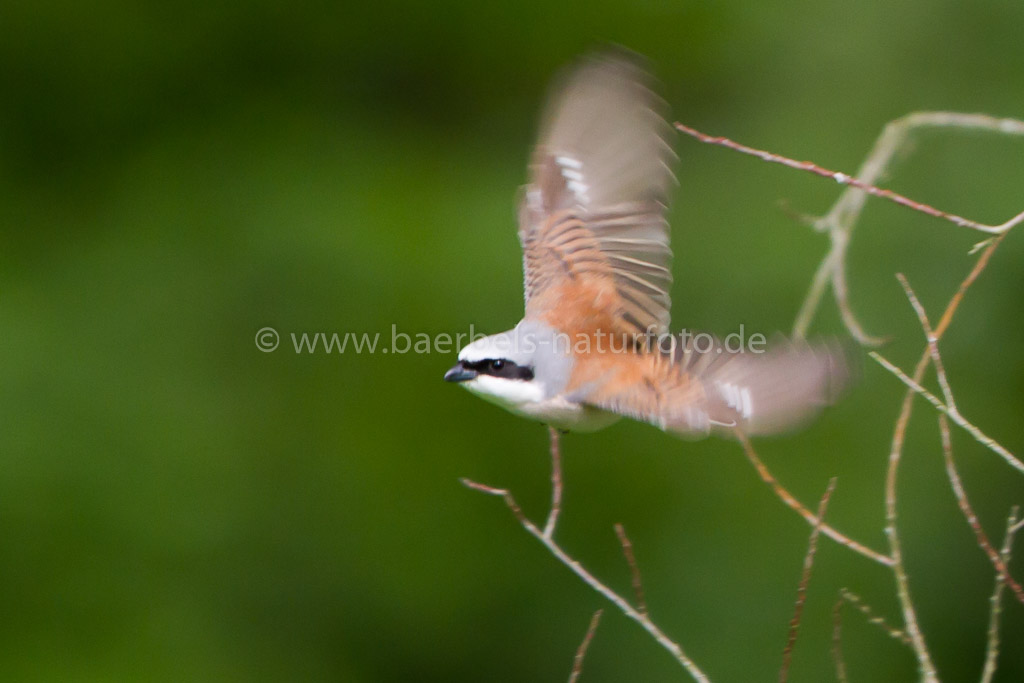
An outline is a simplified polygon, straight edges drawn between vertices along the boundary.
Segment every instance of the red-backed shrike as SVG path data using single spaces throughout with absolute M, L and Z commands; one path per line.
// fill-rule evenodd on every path
M 766 351 L 730 348 L 706 334 L 688 338 L 668 337 L 672 256 L 665 213 L 676 158 L 669 143 L 671 129 L 662 115 L 664 104 L 650 89 L 650 78 L 635 59 L 619 54 L 594 56 L 567 74 L 552 95 L 531 161 L 529 183 L 522 192 L 518 233 L 524 254 L 526 316 L 513 330 L 476 340 L 461 350 L 458 362 L 444 377 L 515 413 L 566 430 L 593 432 L 625 415 L 682 435 L 700 436 L 737 427 L 748 434 L 774 433 L 794 427 L 831 402 L 847 377 L 843 351 L 833 344 L 781 343 Z

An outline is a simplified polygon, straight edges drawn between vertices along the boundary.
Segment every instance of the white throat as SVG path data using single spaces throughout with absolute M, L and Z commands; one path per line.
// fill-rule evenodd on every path
M 618 419 L 617 415 L 567 399 L 564 394 L 574 363 L 568 347 L 553 328 L 535 321 L 524 320 L 512 330 L 476 340 L 460 351 L 459 361 L 472 364 L 493 360 L 506 360 L 533 371 L 532 379 L 518 379 L 496 376 L 483 372 L 472 378 L 461 382 L 462 386 L 481 397 L 515 414 L 563 429 L 578 431 L 592 431 L 605 427 Z

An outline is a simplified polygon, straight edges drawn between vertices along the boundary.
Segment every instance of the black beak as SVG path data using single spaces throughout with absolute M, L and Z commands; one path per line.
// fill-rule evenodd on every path
M 462 382 L 473 379 L 478 375 L 477 371 L 465 368 L 461 362 L 459 362 L 445 373 L 444 380 L 448 382 Z

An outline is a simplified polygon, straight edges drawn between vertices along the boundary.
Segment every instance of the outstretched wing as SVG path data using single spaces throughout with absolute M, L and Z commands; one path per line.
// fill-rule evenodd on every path
M 670 129 L 661 113 L 665 106 L 649 87 L 650 77 L 633 58 L 618 54 L 591 57 L 559 84 L 545 114 L 540 139 L 531 159 L 530 178 L 521 202 L 519 235 L 524 252 L 526 316 L 540 318 L 562 331 L 596 331 L 625 335 L 661 334 L 668 331 L 671 281 L 671 252 L 665 213 L 668 193 L 675 180 L 670 167 L 676 159 L 667 140 Z
M 612 412 L 655 424 L 663 429 L 684 435 L 703 436 L 712 431 L 728 432 L 737 427 L 750 436 L 777 433 L 797 427 L 836 399 L 848 380 L 849 373 L 845 352 L 836 344 L 779 343 L 761 354 L 750 351 L 732 352 L 708 335 L 699 335 L 665 353 L 615 354 L 604 363 L 597 363 L 576 378 L 576 399 Z

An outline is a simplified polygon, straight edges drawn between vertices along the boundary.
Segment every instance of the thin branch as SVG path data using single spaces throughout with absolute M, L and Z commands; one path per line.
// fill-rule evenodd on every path
M 852 539 L 825 523 L 785 489 L 771 473 L 757 455 L 748 438 L 739 430 L 734 431 L 741 444 L 748 459 L 754 466 L 763 481 L 769 485 L 780 500 L 803 517 L 811 526 L 820 526 L 821 532 L 838 543 L 884 566 L 892 566 L 893 562 L 892 558 L 886 556 Z
M 894 572 L 897 583 L 897 592 L 907 625 L 907 634 L 917 655 L 922 673 L 928 681 L 936 681 L 935 672 L 918 626 L 910 598 L 906 575 L 902 565 L 898 533 L 896 527 L 896 484 L 906 427 L 913 409 L 914 388 L 910 388 L 905 393 L 894 431 L 886 477 L 885 496 L 887 531 L 895 563 Z M 935 332 L 936 340 L 940 339 L 950 324 L 967 291 L 988 265 L 992 255 L 1001 243 L 1004 236 L 1000 235 L 990 242 L 948 303 Z M 929 349 L 924 351 L 915 368 L 912 382 L 918 386 L 929 364 L 931 358 Z
M 544 535 L 549 538 L 553 536 L 561 509 L 562 491 L 563 487 L 562 478 L 560 444 L 560 433 L 555 427 L 548 426 L 550 445 L 552 497 L 551 505 L 544 529 Z
M 884 618 L 874 613 L 870 606 L 859 596 L 844 588 L 840 590 L 840 596 L 843 601 L 853 606 L 863 615 L 868 623 L 878 627 L 891 638 L 907 646 L 912 646 L 910 638 L 905 631 L 896 628 L 887 623 Z
M 832 656 L 836 669 L 836 676 L 838 683 L 848 683 L 844 658 L 842 652 L 842 608 L 844 604 L 844 600 L 841 596 L 833 606 L 832 617 L 833 615 L 833 627 L 831 651 Z
M 814 525 L 809 540 L 807 552 L 804 559 L 802 574 L 798 587 L 794 613 L 790 623 L 789 635 L 783 653 L 783 662 L 780 670 L 779 679 L 780 683 L 785 683 L 788 679 L 792 656 L 792 652 L 795 646 L 804 606 L 814 558 L 817 548 L 818 537 L 821 530 L 821 523 L 824 518 L 828 503 L 836 484 L 836 478 L 832 477 L 819 503 L 817 511 L 818 523 Z
M 896 276 L 916 313 L 925 336 L 931 360 L 936 370 L 937 377 L 945 399 L 946 404 L 950 411 L 957 412 L 954 398 L 938 348 L 937 337 L 932 329 L 925 310 L 905 276 L 901 273 L 897 273 Z
M 884 339 L 867 334 L 854 315 L 848 301 L 845 268 L 846 252 L 854 229 L 868 197 L 868 189 L 858 189 L 852 182 L 842 193 L 828 213 L 810 223 L 820 232 L 828 232 L 831 243 L 814 276 L 793 327 L 793 336 L 801 338 L 805 337 L 823 296 L 826 285 L 831 282 L 838 307 L 845 325 L 855 339 L 864 346 L 878 346 Z M 892 160 L 911 134 L 922 128 L 949 127 L 1014 135 L 1024 135 L 1024 121 L 995 118 L 983 115 L 942 112 L 917 112 L 893 121 L 886 125 L 870 153 L 856 174 L 857 181 L 865 187 L 874 185 L 886 171 Z M 1016 224 L 1021 221 L 1023 213 L 998 226 L 977 226 L 985 232 L 997 232 L 997 242 Z M 948 324 L 948 320 L 942 320 L 936 330 L 940 336 Z M 982 258 L 986 261 L 992 250 L 988 248 Z M 965 282 L 958 299 L 971 283 Z M 827 177 L 835 178 L 834 173 L 822 170 Z M 711 143 L 717 140 L 700 134 Z M 984 263 L 980 263 L 977 272 L 984 268 Z M 801 168 L 800 162 L 792 162 L 796 167 Z
M 819 264 L 806 295 L 795 320 L 792 332 L 792 336 L 799 338 L 806 338 L 807 332 L 835 270 L 835 261 L 844 257 L 843 253 L 835 247 L 833 238 L 833 246 Z M 860 329 L 859 322 L 856 328 Z
M 675 128 L 705 143 L 721 146 L 774 163 L 778 163 L 791 168 L 810 172 L 820 176 L 834 180 L 840 184 L 850 186 L 867 193 L 940 219 L 946 220 L 958 226 L 972 229 L 991 234 L 1002 234 L 1024 221 L 1024 212 L 1017 214 L 1004 223 L 997 225 L 982 224 L 911 199 L 887 189 L 882 189 L 844 173 L 827 169 L 808 161 L 798 161 L 773 153 L 742 145 L 724 137 L 707 135 L 676 121 Z M 1024 122 L 1008 119 L 994 120 L 996 125 L 1005 124 L 1003 132 L 1011 132 L 1024 134 Z
M 1005 237 L 1005 234 L 992 239 L 984 249 L 969 274 L 960 284 L 957 291 L 949 302 L 935 329 L 936 340 L 941 339 L 951 322 L 954 315 L 966 293 L 987 266 L 993 254 Z
M 1000 574 L 996 577 L 994 592 L 990 600 L 990 617 L 987 635 L 986 656 L 981 683 L 990 683 L 996 670 L 1000 642 L 999 633 L 999 624 L 1001 612 L 1001 599 L 1005 581 L 1004 575 Z M 1010 560 L 1014 534 L 1021 528 L 1021 522 L 1016 521 L 1019 511 L 1015 505 L 1011 510 L 1007 523 L 1007 528 L 1000 554 L 1000 558 L 1005 566 Z
M 940 340 L 951 323 L 953 318 L 968 290 L 986 268 L 993 254 L 1006 235 L 1000 235 L 990 241 L 966 277 L 961 282 L 953 296 L 947 304 L 939 323 L 935 329 L 936 340 Z M 916 365 L 912 382 L 919 383 L 922 379 L 930 361 L 930 352 L 926 350 Z M 912 401 L 913 389 L 907 391 L 904 397 L 904 404 Z
M 951 440 L 946 413 L 940 413 L 938 417 L 939 427 L 947 474 L 961 510 L 975 534 L 978 544 L 990 559 L 1002 579 L 1011 589 L 1018 600 L 1024 604 L 1024 591 L 1009 573 L 1007 567 L 993 547 L 982 527 L 968 500 L 953 459 Z M 925 309 L 904 275 L 898 272 L 897 277 L 916 313 L 927 341 L 929 354 L 945 399 L 945 405 L 950 415 L 959 415 L 952 390 L 938 348 L 937 337 L 930 325 Z
M 939 414 L 938 419 L 945 464 L 948 477 L 959 506 L 969 525 L 975 534 L 977 542 L 993 564 L 1001 580 L 1010 587 L 1019 602 L 1024 603 L 1024 590 L 1018 582 L 1014 580 L 1001 556 L 994 548 L 981 526 L 976 514 L 970 504 L 954 461 L 948 423 L 945 415 Z
M 460 478 L 460 482 L 465 486 L 469 488 L 486 494 L 503 498 L 504 501 L 518 521 L 529 531 L 530 527 L 536 528 L 524 514 L 509 490 L 494 487 L 473 481 L 467 478 Z
M 875 614 L 867 604 L 857 595 L 845 588 L 840 588 L 839 597 L 833 607 L 833 628 L 831 652 L 836 669 L 837 680 L 841 683 L 847 683 L 848 680 L 845 663 L 842 652 L 842 609 L 845 604 L 849 604 L 855 607 L 865 618 L 868 623 L 877 626 L 890 637 L 904 645 L 911 646 L 911 640 L 904 631 L 895 628 L 890 625 L 881 617 Z
M 849 238 L 848 234 L 832 238 L 834 244 L 843 244 L 844 256 L 836 259 L 833 263 L 831 283 L 837 307 L 841 315 L 842 320 L 847 329 L 858 342 L 865 346 L 878 346 L 886 342 L 888 338 L 871 335 L 866 332 L 853 313 L 849 300 L 847 280 L 846 276 L 845 243 Z
M 507 506 L 526 531 L 535 537 L 553 556 L 594 590 L 611 602 L 625 615 L 639 624 L 665 649 L 679 662 L 695 681 L 707 683 L 709 679 L 697 665 L 688 657 L 680 646 L 669 638 L 648 616 L 635 608 L 627 601 L 588 571 L 581 563 L 572 557 L 523 514 L 510 491 L 485 485 L 464 478 L 460 481 L 471 489 L 502 498 Z
M 632 544 L 626 533 L 622 523 L 616 523 L 614 527 L 621 546 L 624 557 L 630 570 L 632 587 L 637 601 L 637 607 L 640 612 L 644 614 L 649 613 L 645 599 L 643 585 L 640 571 L 633 552 Z
M 956 424 L 972 435 L 977 441 L 1003 458 L 1006 462 L 1019 471 L 1024 472 L 1024 464 L 1003 446 L 983 432 L 976 426 L 965 418 L 958 412 L 951 409 L 937 397 L 919 384 L 919 381 L 910 377 L 897 366 L 876 352 L 871 351 L 868 355 L 901 381 L 914 393 L 919 394 Z M 926 351 L 925 362 L 930 352 Z
M 937 674 L 918 623 L 915 609 L 909 591 L 909 582 L 903 563 L 901 546 L 897 524 L 897 477 L 907 425 L 912 411 L 912 400 L 904 400 L 893 434 L 885 485 L 886 532 L 893 561 L 892 569 L 896 582 L 898 599 L 904 618 L 905 628 L 918 661 L 920 673 L 926 683 L 938 683 Z
M 585 636 L 578 648 L 575 655 L 571 672 L 568 683 L 575 683 L 579 678 L 582 672 L 582 667 L 587 651 L 596 631 L 603 613 L 603 609 L 598 609 L 592 616 Z

